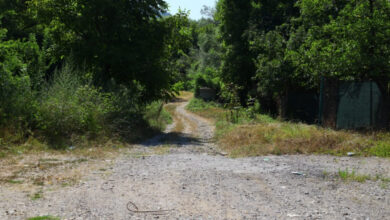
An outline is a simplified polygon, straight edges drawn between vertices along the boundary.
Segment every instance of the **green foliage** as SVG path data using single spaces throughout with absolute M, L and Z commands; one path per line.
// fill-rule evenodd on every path
M 217 75 L 216 70 L 211 67 L 206 67 L 204 71 L 204 72 L 196 74 L 191 76 L 194 77 L 195 83 L 194 88 L 195 92 L 195 96 L 198 97 L 200 88 L 205 87 L 213 89 L 218 93 L 221 89 L 221 83 L 220 79 Z
M 94 81 L 105 86 L 113 81 L 117 84 L 122 84 L 127 86 L 135 81 L 144 88 L 141 92 L 143 98 L 136 101 L 146 103 L 153 100 L 170 96 L 171 85 L 173 74 L 167 70 L 170 63 L 166 61 L 167 50 L 171 37 L 170 33 L 171 29 L 161 17 L 167 6 L 163 0 L 144 0 L 135 2 L 126 0 L 113 1 L 109 0 L 89 1 L 83 0 L 47 1 L 33 0 L 28 3 L 44 25 L 49 26 L 48 30 L 56 46 L 58 61 L 64 56 L 68 56 L 72 53 L 79 66 L 84 65 L 94 73 Z
M 214 102 L 207 102 L 201 99 L 193 98 L 193 100 L 192 98 L 186 108 L 187 109 L 193 112 L 195 112 L 207 109 L 214 107 L 218 107 L 219 105 Z
M 255 67 L 252 61 L 255 57 L 253 53 L 249 50 L 249 43 L 246 36 L 246 32 L 249 27 L 249 22 L 252 5 L 252 1 L 232 0 L 220 0 L 217 4 L 216 20 L 220 23 L 220 35 L 223 42 L 225 53 L 223 57 L 221 79 L 226 83 L 234 83 L 240 87 L 239 96 L 242 105 L 246 105 L 246 99 L 252 89 L 251 82 L 255 72 Z
M 57 1 L 53 0 L 2 0 L 0 6 L 0 125 L 2 141 L 7 143 L 11 140 L 24 140 L 30 135 L 44 135 L 48 141 L 72 142 L 73 136 L 80 136 L 92 138 L 101 134 L 118 134 L 123 137 L 132 133 L 140 125 L 147 127 L 147 121 L 155 129 L 162 129 L 169 118 L 165 112 L 161 111 L 156 119 L 154 104 L 147 105 L 155 100 L 168 99 L 176 92 L 188 86 L 182 76 L 190 62 L 189 55 L 194 33 L 187 12 L 180 11 L 174 16 L 162 17 L 168 5 L 162 0 L 143 0 L 135 2 L 126 0 L 115 1 L 103 0 L 96 1 L 76 0 Z M 66 62 L 70 59 L 74 61 L 70 64 Z
M 364 80 L 381 78 L 382 80 L 389 77 L 389 72 L 383 71 L 389 68 L 390 48 L 389 50 L 390 10 L 390 3 L 384 0 L 372 1 L 366 1 L 354 1 L 346 2 L 341 4 L 330 1 L 323 1 L 327 4 L 322 3 L 314 4 L 309 1 L 302 1 L 299 6 L 302 8 L 302 21 L 306 22 L 312 20 L 320 15 L 329 17 L 326 19 L 321 19 L 323 23 L 315 24 L 309 23 L 305 25 L 307 37 L 298 50 L 299 54 L 294 60 L 297 65 L 304 60 L 306 61 L 305 68 L 300 69 L 310 75 L 318 81 L 319 76 L 335 77 L 341 79 Z
M 369 153 L 372 155 L 380 157 L 390 157 L 390 144 L 388 140 L 386 141 L 377 141 L 379 142 L 372 144 L 374 145 L 373 147 L 369 149 Z
M 165 50 L 165 61 L 168 65 L 167 66 L 168 71 L 173 75 L 172 82 L 173 88 L 172 86 L 173 91 L 177 93 L 185 88 L 183 87 L 189 87 L 184 84 L 187 80 L 187 71 L 190 66 L 191 58 L 189 57 L 190 53 L 190 49 L 192 46 L 193 28 L 188 17 L 189 16 L 189 12 L 179 10 L 177 14 L 164 18 L 164 22 L 166 26 L 168 31 L 169 31 L 165 39 L 166 43 Z M 180 83 L 183 83 L 182 87 L 180 87 Z
M 101 93 L 99 90 L 89 84 L 83 83 L 80 77 L 78 71 L 73 68 L 70 64 L 66 64 L 63 68 L 55 73 L 54 77 L 45 90 L 41 93 L 40 101 L 36 116 L 38 127 L 43 131 L 46 136 L 55 141 L 61 138 L 69 138 L 73 134 L 83 134 L 96 135 L 104 130 L 107 117 L 110 113 L 116 111 L 110 94 Z
M 7 124 L 13 124 L 14 126 L 18 126 L 31 122 L 33 110 L 35 105 L 33 88 L 39 88 L 43 79 L 44 65 L 41 59 L 42 55 L 36 42 L 35 38 L 31 35 L 29 41 L 10 40 L 4 41 L 7 31 L 4 29 L 0 29 L 0 126 Z
M 144 112 L 144 118 L 148 123 L 151 127 L 160 130 L 164 130 L 166 126 L 167 125 L 173 122 L 171 115 L 164 109 L 164 103 L 160 101 L 157 101 L 150 104 L 145 108 Z
M 189 54 L 189 60 L 191 63 L 186 70 L 188 79 L 189 77 L 187 88 L 192 88 L 195 92 L 195 96 L 198 96 L 199 88 L 204 87 L 212 88 L 219 94 L 222 85 L 220 73 L 222 50 L 222 45 L 218 39 L 219 32 L 217 23 L 214 19 L 214 15 L 215 11 L 211 8 L 205 7 L 201 12 L 208 18 L 203 18 L 198 21 L 194 21 L 192 24 L 193 28 L 193 47 Z
M 387 82 L 390 78 L 389 66 L 390 54 L 389 43 L 390 23 L 390 2 L 386 0 L 372 0 L 336 1 L 328 0 L 318 1 L 306 0 L 298 1 L 280 0 L 276 1 L 266 0 L 239 1 L 233 0 L 219 0 L 217 4 L 216 19 L 220 32 L 214 39 L 220 39 L 223 53 L 220 74 L 223 84 L 233 84 L 240 88 L 239 93 L 240 101 L 243 106 L 249 97 L 255 97 L 259 100 L 273 100 L 274 104 L 281 108 L 283 98 L 289 90 L 314 90 L 319 89 L 319 81 L 322 76 L 330 77 L 342 80 L 373 80 L 377 82 L 387 100 L 389 95 Z
M 371 176 L 367 175 L 361 175 L 357 174 L 355 170 L 349 171 L 347 167 L 345 170 L 339 170 L 338 174 L 341 179 L 345 181 L 350 181 L 365 182 L 367 180 L 371 180 Z

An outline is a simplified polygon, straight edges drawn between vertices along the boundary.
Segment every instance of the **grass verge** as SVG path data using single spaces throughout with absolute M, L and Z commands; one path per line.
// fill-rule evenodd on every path
M 192 99 L 187 107 L 188 110 L 206 118 L 213 120 L 216 125 L 216 138 L 221 148 L 227 152 L 233 157 L 259 156 L 272 154 L 276 155 L 289 154 L 328 154 L 340 156 L 345 155 L 349 152 L 353 152 L 358 156 L 367 156 L 390 157 L 390 133 L 386 132 L 375 132 L 363 134 L 351 131 L 338 131 L 317 126 L 300 123 L 284 122 L 274 119 L 266 115 L 258 114 L 253 113 L 250 109 L 243 109 L 232 112 L 213 102 L 205 102 L 199 99 Z M 233 124 L 231 118 L 236 117 Z

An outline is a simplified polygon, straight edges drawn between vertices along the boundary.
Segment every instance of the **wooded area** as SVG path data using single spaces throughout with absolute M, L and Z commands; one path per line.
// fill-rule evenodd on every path
M 147 106 L 156 101 L 167 100 L 181 90 L 198 90 L 203 86 L 216 89 L 219 101 L 231 107 L 240 105 L 245 107 L 254 100 L 257 110 L 285 117 L 286 97 L 292 91 L 319 91 L 322 77 L 333 78 L 342 81 L 375 81 L 382 94 L 383 103 L 390 103 L 389 83 L 390 73 L 390 2 L 386 0 L 278 0 L 218 0 L 215 8 L 203 8 L 204 18 L 197 21 L 189 20 L 187 11 L 180 11 L 174 15 L 167 15 L 167 4 L 162 0 L 100 0 L 96 1 L 78 0 L 0 0 L 0 138 L 12 136 L 8 141 L 17 142 L 32 136 L 39 136 L 49 140 L 67 139 L 74 135 L 86 135 L 91 138 L 104 134 L 130 132 L 144 122 Z

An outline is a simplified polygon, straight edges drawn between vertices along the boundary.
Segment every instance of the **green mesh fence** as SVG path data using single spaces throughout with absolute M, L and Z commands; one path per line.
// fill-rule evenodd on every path
M 319 107 L 318 93 L 307 91 L 305 92 L 290 92 L 288 95 L 286 110 L 286 117 L 293 120 L 297 120 L 302 122 L 311 123 L 309 124 L 317 123 Z
M 338 129 L 356 129 L 379 128 L 385 128 L 389 123 L 389 117 L 385 117 L 389 114 L 389 106 L 385 103 L 377 83 L 373 82 L 345 82 L 334 79 L 324 79 L 321 83 L 319 94 L 312 91 L 290 92 L 287 97 L 286 112 L 287 119 L 297 120 L 309 123 L 315 123 L 320 124 L 326 127 L 330 127 Z
M 378 114 L 382 99 L 380 90 L 376 83 L 372 82 L 343 82 L 339 84 L 339 102 L 337 112 L 337 120 L 336 125 L 337 129 L 354 129 L 374 127 L 379 123 L 380 118 Z

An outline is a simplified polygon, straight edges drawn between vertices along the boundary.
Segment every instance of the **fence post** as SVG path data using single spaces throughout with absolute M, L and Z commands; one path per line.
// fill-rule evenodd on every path
M 370 127 L 373 128 L 373 85 L 372 83 L 374 82 L 370 81 Z
M 322 125 L 323 108 L 323 99 L 324 93 L 323 95 L 324 91 L 324 76 L 321 76 L 320 88 L 319 101 L 319 114 L 318 118 L 319 117 L 318 121 L 319 125 Z

